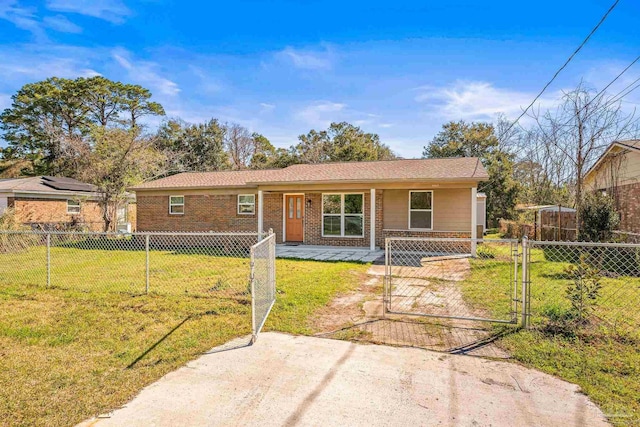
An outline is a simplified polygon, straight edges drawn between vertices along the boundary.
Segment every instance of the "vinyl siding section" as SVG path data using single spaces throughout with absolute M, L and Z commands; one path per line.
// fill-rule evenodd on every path
M 640 153 L 636 151 L 626 151 L 619 147 L 614 147 L 598 167 L 585 178 L 585 183 L 587 187 L 593 190 L 597 190 L 610 188 L 614 184 L 620 185 L 634 184 L 640 182 Z M 615 183 L 614 177 L 618 180 Z
M 464 188 L 454 189 L 433 189 L 433 231 L 461 231 L 468 232 L 471 227 L 471 192 L 470 188 Z M 408 230 L 408 206 L 409 190 L 384 190 L 383 195 L 384 202 L 383 223 L 383 229 L 404 230 Z

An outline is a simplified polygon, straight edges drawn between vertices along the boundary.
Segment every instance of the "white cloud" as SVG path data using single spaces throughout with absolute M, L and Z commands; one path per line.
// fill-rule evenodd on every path
M 42 41 L 46 39 L 45 33 L 32 8 L 19 7 L 17 0 L 0 0 L 0 19 L 3 19 L 12 23 L 18 28 L 31 32 L 36 38 Z
M 112 52 L 112 56 L 119 65 L 127 71 L 130 79 L 144 85 L 148 85 L 152 91 L 157 91 L 159 94 L 173 97 L 179 94 L 180 90 L 178 84 L 162 76 L 157 72 L 158 64 L 147 61 L 136 61 L 131 58 L 131 54 L 124 49 L 116 49 Z
M 417 88 L 421 93 L 414 98 L 418 102 L 427 104 L 429 113 L 449 119 L 484 120 L 494 119 L 497 114 L 503 113 L 510 118 L 517 118 L 535 97 L 534 93 L 495 87 L 491 83 L 479 81 L 457 81 L 448 87 L 430 87 L 426 86 Z M 538 104 L 543 106 L 552 104 L 559 97 L 551 94 L 538 100 Z
M 333 66 L 334 56 L 331 50 L 327 48 L 323 51 L 297 50 L 291 47 L 286 47 L 285 49 L 277 53 L 278 57 L 284 58 L 294 65 L 296 68 L 310 70 L 330 70 Z
M 0 63 L 0 81 L 6 85 L 14 88 L 30 80 L 39 80 L 53 76 L 68 78 L 96 76 L 101 74 L 91 68 L 90 52 L 82 48 L 57 49 L 55 46 L 39 47 L 32 49 L 32 45 L 18 47 L 12 46 L 0 48 L 0 55 L 3 59 Z
M 124 22 L 125 18 L 131 15 L 131 11 L 124 4 L 121 0 L 48 0 L 46 5 L 49 10 L 70 13 L 74 13 L 97 18 L 116 24 L 120 24 Z
M 189 65 L 189 68 L 194 75 L 200 80 L 199 89 L 208 94 L 217 93 L 223 90 L 223 84 L 220 83 L 217 78 L 208 74 L 205 70 L 200 67 L 193 65 Z
M 12 102 L 11 99 L 10 95 L 0 93 L 0 113 L 5 109 L 10 107 Z
M 73 33 L 77 34 L 82 32 L 82 28 L 72 22 L 63 15 L 57 15 L 55 16 L 48 16 L 43 19 L 43 23 L 48 27 L 56 31 L 67 33 Z
M 327 101 L 319 101 L 309 105 L 296 113 L 295 112 L 295 117 L 299 120 L 303 121 L 307 124 L 314 127 L 320 127 L 325 128 L 329 126 L 331 122 L 340 121 L 336 118 L 342 114 L 346 108 L 346 104 Z
M 276 106 L 274 104 L 264 103 L 259 103 L 260 109 L 260 113 L 266 113 L 270 112 L 274 110 Z

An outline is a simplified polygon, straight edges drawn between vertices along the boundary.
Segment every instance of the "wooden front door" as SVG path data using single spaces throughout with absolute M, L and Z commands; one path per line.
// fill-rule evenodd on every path
M 304 206 L 304 195 L 286 195 L 285 199 L 286 231 L 286 242 L 303 242 L 303 228 Z

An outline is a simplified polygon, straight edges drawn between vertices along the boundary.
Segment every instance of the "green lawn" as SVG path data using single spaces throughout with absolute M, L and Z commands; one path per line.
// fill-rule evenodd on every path
M 565 272 L 569 264 L 578 258 L 567 256 L 567 251 L 532 249 L 530 266 L 532 329 L 513 331 L 500 339 L 499 344 L 510 351 L 514 359 L 528 366 L 552 374 L 579 385 L 585 393 L 596 402 L 615 424 L 626 425 L 640 425 L 640 324 L 636 304 L 640 302 L 640 278 L 626 275 L 610 274 L 602 279 L 602 289 L 592 326 L 568 333 L 549 328 L 553 318 L 566 311 L 570 304 L 564 295 L 573 278 Z M 512 264 L 505 262 L 508 258 L 508 248 L 489 244 L 491 249 L 485 251 L 495 258 L 471 260 L 472 268 L 470 276 L 461 285 L 465 301 L 476 307 L 483 307 L 495 316 L 504 316 L 508 305 L 505 299 L 508 292 L 505 286 L 513 275 Z
M 43 251 L 36 248 L 22 253 L 19 264 L 6 254 L 0 256 L 0 409 L 0 425 L 70 425 L 124 404 L 142 388 L 213 347 L 238 336 L 250 334 L 250 307 L 246 296 L 248 259 L 152 251 L 151 294 L 144 294 L 144 254 L 133 251 L 82 251 L 60 248 L 52 248 L 52 287 L 47 289 L 41 284 L 46 275 L 42 262 Z M 367 266 L 353 263 L 324 263 L 308 261 L 277 260 L 278 295 L 276 304 L 265 328 L 300 334 L 310 333 L 309 319 L 319 307 L 326 305 L 334 295 L 357 287 Z M 8 271 L 9 260 L 15 271 Z

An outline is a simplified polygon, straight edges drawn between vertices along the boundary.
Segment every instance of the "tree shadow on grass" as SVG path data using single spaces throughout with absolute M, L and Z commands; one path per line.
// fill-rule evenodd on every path
M 163 336 L 149 347 L 126 367 L 126 369 L 132 369 L 150 353 L 166 340 L 189 321 L 200 317 L 212 315 L 217 316 L 221 314 L 218 311 L 212 310 L 201 313 L 187 316 Z M 224 348 L 224 350 L 229 350 L 246 346 L 253 344 L 250 338 L 248 344 L 243 342 L 237 341 L 245 337 L 241 337 L 232 340 L 203 354 L 215 353 L 217 348 Z M 232 343 L 234 345 L 228 345 Z

